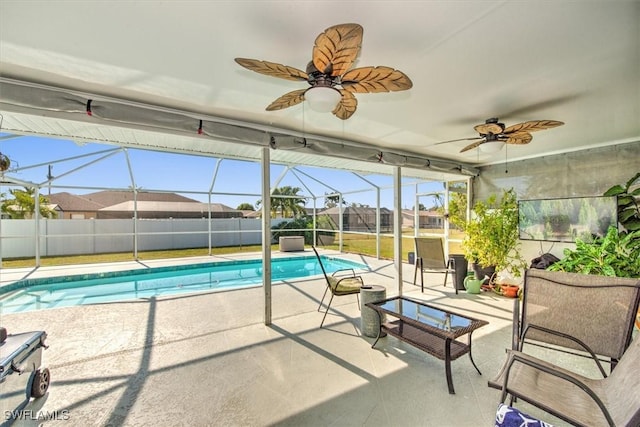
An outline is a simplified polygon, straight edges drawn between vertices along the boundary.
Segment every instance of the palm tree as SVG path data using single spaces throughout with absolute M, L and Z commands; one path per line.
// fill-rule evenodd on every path
M 299 196 L 298 194 L 302 189 L 298 187 L 285 186 L 281 187 L 277 187 L 272 191 L 270 200 L 271 202 L 271 217 L 276 218 L 279 212 L 282 218 L 295 217 L 305 213 L 305 209 L 304 206 L 306 202 L 305 198 Z M 258 208 L 261 204 L 261 200 L 257 200 L 256 205 Z
M 327 194 L 325 191 L 325 207 L 328 208 L 332 208 L 337 206 L 340 201 L 340 196 L 338 195 L 327 196 Z M 342 199 L 342 203 L 343 205 L 347 205 L 348 204 L 346 200 Z
M 35 211 L 35 188 L 31 187 L 25 187 L 24 190 L 14 189 L 9 190 L 9 193 L 15 198 L 11 199 L 5 199 L 2 203 L 0 210 L 13 219 L 26 219 L 33 218 Z M 53 218 L 55 215 L 55 211 L 47 206 L 49 202 L 47 198 L 39 194 L 39 213 L 42 218 Z
M 302 190 L 298 187 L 294 187 L 286 186 L 280 188 L 280 194 L 287 197 L 281 199 L 281 204 L 283 217 L 297 217 L 301 215 L 306 213 L 305 208 L 306 198 L 300 197 L 298 193 Z

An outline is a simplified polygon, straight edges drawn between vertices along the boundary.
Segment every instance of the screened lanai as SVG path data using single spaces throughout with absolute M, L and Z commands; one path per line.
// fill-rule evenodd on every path
M 414 210 L 415 234 L 419 233 L 419 207 L 440 202 L 446 212 L 447 181 L 468 181 L 469 176 L 477 172 L 474 167 L 436 159 L 421 158 L 404 153 L 384 152 L 342 141 L 315 139 L 313 135 L 299 134 L 284 135 L 271 129 L 253 129 L 217 120 L 194 120 L 183 113 L 122 102 L 105 102 L 112 110 L 138 117 L 135 124 L 123 119 L 100 117 L 96 124 L 95 117 L 104 114 L 100 101 L 91 101 L 91 113 L 44 108 L 45 115 L 37 118 L 28 115 L 12 114 L 3 119 L 3 153 L 12 154 L 11 145 L 25 147 L 35 135 L 50 142 L 44 149 L 34 146 L 35 151 L 52 157 L 32 156 L 24 159 L 14 159 L 14 167 L 3 174 L 3 185 L 33 188 L 38 196 L 71 189 L 82 192 L 107 190 L 133 192 L 132 231 L 133 243 L 131 250 L 137 259 L 139 234 L 145 234 L 139 227 L 139 192 L 165 193 L 172 192 L 196 197 L 203 201 L 202 217 L 211 220 L 213 203 L 231 196 L 240 196 L 252 204 L 259 199 L 262 221 L 263 264 L 269 266 L 271 237 L 271 194 L 275 188 L 287 185 L 299 187 L 313 219 L 328 197 L 338 197 L 338 211 L 350 200 L 356 200 L 365 192 L 367 200 L 376 213 L 374 236 L 376 240 L 376 254 L 380 258 L 380 212 L 383 200 L 393 212 L 393 229 L 383 231 L 395 241 L 393 258 L 397 260 L 398 288 L 402 289 L 401 263 L 404 258 L 402 244 L 403 210 Z M 174 179 L 180 187 L 159 188 L 152 180 L 141 183 L 137 170 L 151 167 L 155 174 L 187 175 L 192 167 L 188 161 L 206 163 L 205 172 L 190 179 Z M 44 228 L 37 219 L 39 209 L 35 209 L 33 233 L 31 238 L 36 267 L 39 263 Z M 25 243 L 24 234 L 7 232 L 14 223 L 4 224 L 4 257 L 10 257 L 10 238 Z M 58 97 L 68 103 L 70 95 L 48 89 L 23 87 L 28 94 L 31 89 L 51 99 Z M 74 150 L 59 150 L 74 153 L 64 158 L 55 157 L 55 144 L 65 144 Z M 337 221 L 338 250 L 343 251 L 343 225 L 341 213 Z M 60 231 L 44 238 L 45 242 L 66 237 L 68 242 L 73 240 L 72 233 Z M 251 192 L 237 192 L 236 181 L 249 181 L 253 184 Z M 180 120 L 193 126 L 198 125 L 195 135 L 180 129 Z M 216 234 L 208 220 L 207 236 L 209 249 Z M 265 270 L 265 297 L 269 296 L 270 276 Z M 145 158 L 137 162 L 143 152 L 156 152 L 156 158 Z M 105 184 L 81 185 L 85 182 L 100 182 L 95 175 L 104 177 Z M 331 182 L 329 170 L 340 175 L 335 184 Z M 109 174 L 99 167 L 101 163 L 108 163 Z M 249 227 L 245 232 L 256 235 L 256 227 Z M 446 240 L 449 231 L 446 225 L 441 232 Z M 239 173 L 238 164 L 250 164 Z M 94 176 L 91 180 L 81 178 L 85 173 Z M 73 120 L 61 119 L 61 115 L 70 116 Z M 323 228 L 314 227 L 314 234 Z

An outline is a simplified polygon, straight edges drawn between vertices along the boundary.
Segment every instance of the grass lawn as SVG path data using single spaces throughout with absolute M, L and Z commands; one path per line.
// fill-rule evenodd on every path
M 40 257 L 41 266 L 51 266 L 129 261 L 135 260 L 131 251 L 124 253 L 115 253 L 88 255 L 77 255 L 46 257 Z M 344 233 L 343 238 L 343 252 L 356 253 L 376 257 L 376 239 L 374 235 L 367 235 Z M 208 248 L 186 249 L 138 252 L 138 260 L 166 259 L 202 256 L 208 256 Z M 212 248 L 212 255 L 219 255 L 232 253 L 261 252 L 261 245 L 222 247 Z M 408 253 L 414 251 L 413 230 L 403 230 L 402 257 L 403 262 L 408 262 Z M 2 259 L 2 268 L 35 267 L 35 258 L 8 259 Z M 394 250 L 393 237 L 381 236 L 380 255 L 382 259 L 393 259 Z M 461 253 L 460 244 L 456 242 L 450 242 L 449 253 Z M 324 248 L 338 250 L 339 246 L 337 243 L 323 246 Z M 461 240 L 463 236 L 452 233 L 452 238 Z M 279 245 L 275 244 L 270 248 L 274 251 L 279 251 Z M 442 233 L 442 230 L 428 230 L 429 233 Z

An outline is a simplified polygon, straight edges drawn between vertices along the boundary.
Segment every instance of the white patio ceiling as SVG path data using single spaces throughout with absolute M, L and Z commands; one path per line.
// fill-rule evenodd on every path
M 564 121 L 564 126 L 536 133 L 531 144 L 508 148 L 509 160 L 550 155 L 604 145 L 640 142 L 640 2 L 636 1 L 379 1 L 164 1 L 81 2 L 1 0 L 0 5 L 0 77 L 62 89 L 100 99 L 119 100 L 266 132 L 263 144 L 245 144 L 231 138 L 208 138 L 105 121 L 98 118 L 7 102 L 0 90 L 2 132 L 106 142 L 141 148 L 194 152 L 212 156 L 258 159 L 268 131 L 425 158 L 475 166 L 503 161 L 505 154 L 458 153 L 467 141 L 436 145 L 439 141 L 477 136 L 472 127 L 493 116 L 508 125 L 528 120 L 549 119 Z M 412 90 L 397 93 L 357 94 L 358 111 L 346 122 L 299 105 L 276 112 L 264 111 L 267 105 L 282 94 L 305 85 L 249 72 L 233 62 L 235 57 L 263 59 L 305 69 L 316 36 L 328 26 L 353 21 L 365 27 L 362 48 L 356 66 L 385 65 L 400 69 L 414 81 Z M 353 169 L 360 172 L 392 173 L 391 165 L 309 154 L 308 150 L 273 150 L 271 156 L 275 162 Z M 454 175 L 419 167 L 403 169 L 404 174 L 443 180 Z

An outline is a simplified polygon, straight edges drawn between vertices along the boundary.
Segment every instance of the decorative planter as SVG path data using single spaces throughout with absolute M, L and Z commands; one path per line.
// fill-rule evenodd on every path
M 481 292 L 481 288 L 483 281 L 481 280 L 476 279 L 472 276 L 467 276 L 464 280 L 464 289 L 465 287 L 467 293 L 474 294 L 478 294 Z
M 495 274 L 496 266 L 491 266 L 483 268 L 477 263 L 472 263 L 472 270 L 473 268 L 475 278 L 480 280 L 488 277 L 489 279 L 484 281 L 483 285 L 488 285 L 491 280 Z
M 4 155 L 5 154 L 0 153 L 0 172 L 3 172 L 9 169 L 11 162 L 8 156 Z
M 500 286 L 501 292 L 503 296 L 510 298 L 516 298 L 518 294 L 519 289 L 519 285 L 509 285 L 505 284 Z

